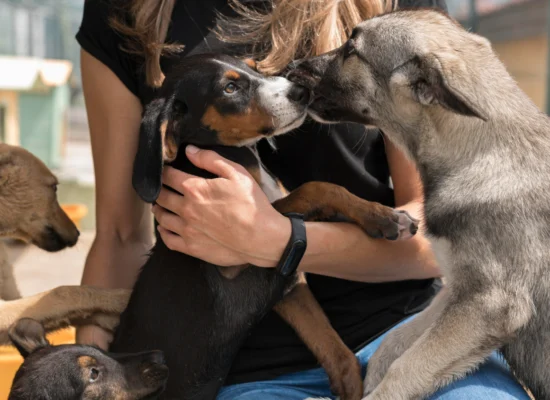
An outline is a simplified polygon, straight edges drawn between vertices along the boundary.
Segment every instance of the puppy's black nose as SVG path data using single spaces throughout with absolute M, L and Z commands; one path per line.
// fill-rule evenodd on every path
M 157 364 L 165 364 L 165 360 L 164 353 L 161 351 L 156 350 L 146 353 L 146 359 L 151 362 Z
M 310 95 L 310 91 L 304 87 L 299 85 L 293 85 L 288 95 L 289 99 L 303 105 L 307 105 L 309 103 Z

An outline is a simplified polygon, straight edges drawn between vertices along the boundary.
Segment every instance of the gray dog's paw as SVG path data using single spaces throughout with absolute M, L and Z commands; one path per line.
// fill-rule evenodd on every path
M 386 368 L 373 368 L 371 373 L 367 372 L 367 375 L 364 382 L 364 391 L 363 396 L 365 397 L 372 393 L 380 383 L 384 377 Z M 369 364 L 368 371 L 371 367 Z
M 367 366 L 367 372 L 364 384 L 364 396 L 365 396 L 373 392 L 383 379 L 393 362 L 403 353 L 404 349 L 402 338 L 398 331 L 391 331 L 383 341 L 378 349 L 370 359 Z

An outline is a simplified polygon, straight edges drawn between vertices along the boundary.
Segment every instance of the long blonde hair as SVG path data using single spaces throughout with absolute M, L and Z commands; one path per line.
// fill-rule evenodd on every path
M 261 11 L 247 6 L 240 0 L 230 0 L 231 5 L 237 14 L 238 18 L 227 18 L 220 16 L 217 31 L 218 37 L 227 42 L 249 45 L 261 71 L 268 74 L 275 74 L 282 71 L 293 59 L 322 54 L 342 45 L 354 26 L 364 20 L 391 10 L 392 0 L 272 0 L 271 10 Z M 129 39 L 124 50 L 144 56 L 147 83 L 155 88 L 162 83 L 164 77 L 160 65 L 161 55 L 177 52 L 183 48 L 182 44 L 165 43 L 171 17 L 176 0 L 133 0 L 126 3 L 124 17 L 116 14 L 111 20 L 111 26 Z

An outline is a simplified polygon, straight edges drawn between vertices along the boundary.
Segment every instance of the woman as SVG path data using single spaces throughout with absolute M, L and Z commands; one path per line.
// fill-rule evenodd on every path
M 140 201 L 131 186 L 131 174 L 142 108 L 175 61 L 167 55 L 178 50 L 184 55 L 221 51 L 241 56 L 250 51 L 264 72 L 277 73 L 295 58 L 322 53 L 340 45 L 356 23 L 394 7 L 383 0 L 305 0 L 241 1 L 232 9 L 226 0 L 188 1 L 134 0 L 130 2 L 87 0 L 82 25 L 77 38 L 82 47 L 82 76 L 91 132 L 97 188 L 97 234 L 85 266 L 82 283 L 107 287 L 132 287 L 151 244 L 152 225 L 148 207 Z M 380 335 L 425 308 L 438 289 L 438 269 L 426 239 L 420 234 L 408 241 L 395 243 L 371 239 L 350 224 L 307 223 L 308 248 L 299 269 L 309 273 L 308 283 L 337 331 L 365 365 L 380 341 Z M 190 146 L 186 150 L 191 162 L 222 177 L 207 182 L 166 167 L 163 183 L 179 192 L 184 181 L 186 190 L 200 192 L 200 202 L 163 189 L 153 212 L 160 225 L 158 231 L 168 247 L 219 265 L 253 264 L 265 268 L 276 266 L 290 235 L 289 221 L 275 211 L 250 176 L 240 167 L 211 152 Z M 418 218 L 422 195 L 418 176 L 410 163 L 389 143 L 384 143 L 381 132 L 353 124 L 324 126 L 309 122 L 294 133 L 277 139 L 277 152 L 263 142 L 258 146 L 264 163 L 290 190 L 311 179 L 339 183 L 363 198 L 408 210 Z M 219 399 L 293 399 L 330 395 L 327 378 L 297 336 L 275 313 L 271 313 L 257 326 L 240 351 Z M 438 393 L 435 398 L 455 399 L 459 397 L 517 399 L 528 398 L 500 362 L 492 358 L 477 374 Z M 87 327 L 78 331 L 78 341 L 107 347 L 110 337 L 97 328 Z M 401 6 L 438 6 L 437 1 L 405 1 Z M 226 17 L 219 21 L 223 41 L 209 30 L 215 26 L 217 12 Z

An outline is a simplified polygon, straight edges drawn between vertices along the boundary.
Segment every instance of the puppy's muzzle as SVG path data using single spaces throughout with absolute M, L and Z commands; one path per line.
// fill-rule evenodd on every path
M 320 76 L 317 75 L 311 71 L 305 69 L 299 68 L 290 70 L 286 76 L 287 79 L 296 84 L 304 87 L 312 91 L 314 90 L 321 80 Z
M 73 232 L 69 235 L 65 236 L 61 234 L 53 227 L 48 225 L 46 226 L 39 239 L 40 240 L 33 240 L 33 243 L 42 249 L 50 252 L 54 252 L 59 251 L 67 247 L 71 247 L 75 245 L 78 239 L 80 232 L 75 228 Z
M 152 352 L 143 353 L 140 368 L 141 379 L 149 386 L 153 387 L 164 383 L 168 377 L 168 368 L 165 364 L 164 354 L 160 351 L 150 351 Z
M 308 105 L 312 96 L 310 90 L 306 87 L 298 84 L 294 84 L 290 90 L 288 94 L 288 98 L 292 101 L 304 106 Z

